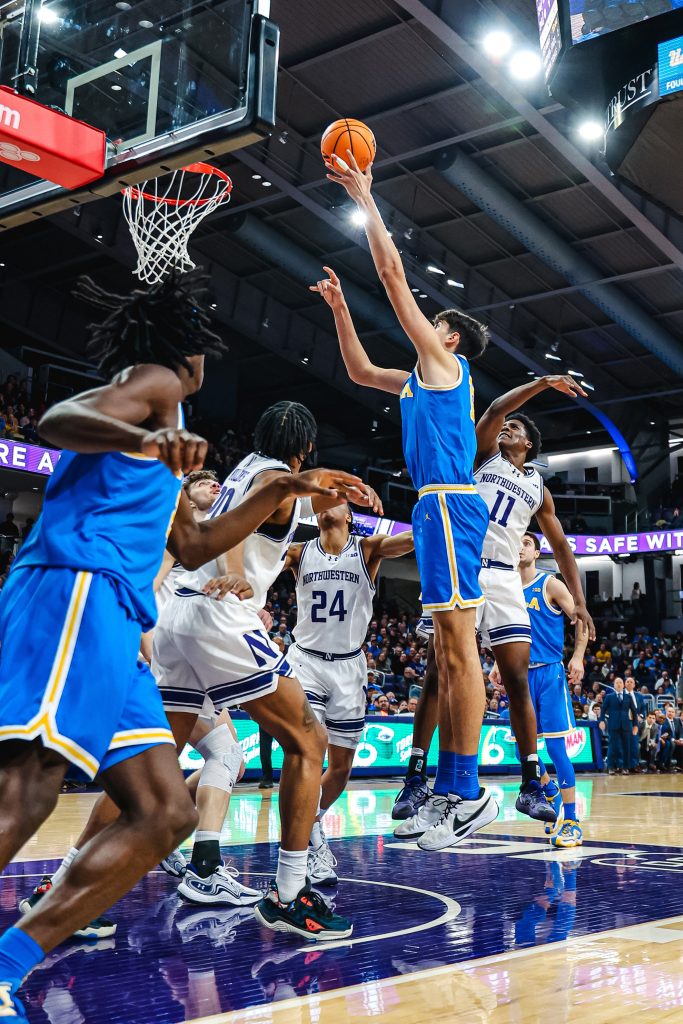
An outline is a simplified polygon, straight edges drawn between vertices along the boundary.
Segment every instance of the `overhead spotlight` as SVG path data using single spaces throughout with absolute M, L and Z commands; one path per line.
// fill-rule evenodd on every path
M 558 356 L 553 353 L 549 352 L 545 352 L 545 358 L 549 360 L 557 361 L 561 361 L 561 357 Z
M 384 407 L 384 411 L 385 413 L 389 413 L 390 411 L 390 405 L 389 407 L 388 405 Z
M 263 176 L 258 173 L 255 173 L 251 176 L 253 180 L 261 180 L 262 177 Z
M 4 268 L 6 266 L 5 262 L 0 262 L 0 268 Z
M 421 299 L 425 299 L 427 298 L 427 294 L 425 293 L 419 293 L 419 298 Z
M 580 371 L 570 369 L 567 371 L 569 375 L 579 378 L 583 378 L 584 374 Z
M 114 52 L 114 57 L 120 59 L 126 56 L 127 56 L 127 51 L 120 47 Z
M 126 0 L 119 0 L 115 5 L 117 9 L 123 11 L 127 11 L 131 9 L 131 3 Z
M 414 293 L 418 293 L 419 292 L 419 288 L 417 287 L 411 287 L 411 291 Z
M 449 286 L 459 288 L 465 288 L 464 283 L 455 280 L 448 277 L 446 284 Z
M 530 371 L 527 371 L 527 375 L 530 376 L 535 377 L 536 375 L 535 371 Z
M 366 223 L 367 219 L 367 214 L 363 211 L 359 209 L 356 209 L 351 212 L 350 219 L 353 224 L 357 226 L 362 226 Z
M 585 434 L 589 435 L 593 432 L 590 430 L 586 430 Z
M 517 52 L 511 59 L 509 65 L 509 71 L 512 76 L 520 80 L 529 80 L 537 76 L 542 67 L 541 57 L 537 52 L 529 50 L 525 50 Z
M 261 185 L 262 183 L 262 187 L 264 187 L 268 188 L 272 186 L 271 182 L 267 180 L 262 180 Z
M 218 303 L 214 302 L 210 304 L 210 308 L 213 310 L 216 310 L 217 308 L 217 304 Z
M 111 84 L 111 91 L 122 91 L 122 86 L 117 84 L 113 84 L 112 86 Z
M 102 241 L 103 239 L 103 235 L 100 233 L 99 233 L 95 235 L 96 240 L 98 241 Z
M 596 390 L 595 389 L 595 387 L 586 381 L 584 379 L 582 382 L 582 387 L 592 391 Z
M 40 20 L 45 24 L 56 24 L 60 19 L 59 14 L 52 9 L 47 7 L 42 7 L 39 13 Z
M 604 128 L 598 121 L 588 120 L 579 125 L 578 132 L 580 137 L 586 141 L 596 141 L 603 138 L 604 134 Z
M 141 19 L 138 23 L 141 28 L 150 29 L 154 27 L 154 23 L 152 21 L 145 19 Z
M 510 50 L 513 44 L 512 36 L 504 30 L 492 30 L 482 39 L 482 47 L 489 57 L 499 58 L 504 57 Z
M 427 268 L 428 272 L 446 276 L 445 275 L 446 272 L 442 269 L 434 265 L 428 265 Z
M 264 329 L 269 329 L 270 325 L 270 321 L 268 317 L 265 317 L 262 322 L 261 325 Z
M 372 422 L 372 432 L 376 432 L 378 428 L 378 421 L 374 420 Z
M 301 358 L 301 363 L 305 365 L 307 365 L 309 362 L 309 356 L 305 356 Z
M 655 426 L 655 421 L 649 421 L 649 425 L 654 426 Z

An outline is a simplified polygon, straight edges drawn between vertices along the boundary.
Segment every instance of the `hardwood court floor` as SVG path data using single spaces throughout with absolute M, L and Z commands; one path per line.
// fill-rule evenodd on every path
M 159 871 L 151 873 L 111 913 L 120 925 L 116 937 L 96 944 L 67 942 L 33 973 L 23 990 L 32 1024 L 172 1024 L 191 1021 L 206 1024 L 337 1024 L 374 1019 L 394 1024 L 449 1021 L 486 1024 L 669 1022 L 680 1019 L 683 989 L 683 856 L 680 848 L 683 774 L 642 777 L 579 777 L 578 803 L 585 830 L 585 846 L 575 851 L 550 850 L 539 826 L 514 811 L 515 783 L 489 779 L 503 808 L 497 821 L 458 849 L 430 855 L 392 837 L 390 814 L 395 788 L 358 781 L 326 820 L 342 883 L 333 896 L 339 911 L 355 918 L 353 940 L 318 946 L 258 929 L 250 911 L 191 907 L 178 901 L 173 880 Z M 90 795 L 63 796 L 54 815 L 5 874 L 0 885 L 0 925 L 5 928 L 15 920 L 17 899 L 73 844 L 94 800 Z M 251 884 L 264 884 L 276 862 L 277 796 L 247 787 L 234 796 L 224 836 L 224 849 Z

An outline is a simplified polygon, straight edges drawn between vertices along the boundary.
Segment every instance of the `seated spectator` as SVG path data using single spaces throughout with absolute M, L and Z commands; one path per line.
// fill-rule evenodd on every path
M 607 648 L 606 642 L 602 642 L 598 650 L 595 654 L 595 658 L 601 668 L 606 664 L 610 664 L 612 660 L 612 653 Z
M 654 712 L 649 712 L 640 726 L 639 731 L 640 759 L 645 762 L 648 771 L 656 771 L 656 766 L 655 761 L 658 750 L 658 733 L 659 729 Z
M 390 712 L 389 709 L 389 702 L 386 695 L 382 694 L 377 697 L 372 708 L 372 712 L 377 715 L 384 716 L 388 716 Z
M 409 696 L 407 703 L 407 713 L 413 715 L 414 715 L 417 709 L 418 702 L 418 698 L 415 696 Z
M 397 713 L 401 715 L 408 713 L 408 706 L 407 701 L 401 700 L 399 703 Z

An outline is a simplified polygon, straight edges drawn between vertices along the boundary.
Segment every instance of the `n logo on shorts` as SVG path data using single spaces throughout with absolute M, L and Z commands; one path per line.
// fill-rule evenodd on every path
M 245 641 L 249 647 L 258 667 L 261 668 L 265 667 L 269 662 L 276 661 L 281 657 L 280 651 L 274 648 L 266 634 L 261 630 L 254 630 L 242 635 Z

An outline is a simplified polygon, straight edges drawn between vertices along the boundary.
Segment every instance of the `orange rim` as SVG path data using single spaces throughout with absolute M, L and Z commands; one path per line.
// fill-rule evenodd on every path
M 202 206 L 216 201 L 216 197 L 183 199 L 162 197 L 140 190 L 138 186 L 128 186 L 121 191 L 125 194 L 129 194 L 133 199 L 143 198 L 160 205 L 181 206 L 187 205 Z M 197 162 L 180 169 L 185 172 L 217 177 L 225 182 L 225 188 L 218 200 L 219 203 L 231 194 L 233 184 L 229 175 L 218 168 L 202 162 Z

